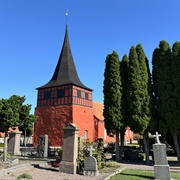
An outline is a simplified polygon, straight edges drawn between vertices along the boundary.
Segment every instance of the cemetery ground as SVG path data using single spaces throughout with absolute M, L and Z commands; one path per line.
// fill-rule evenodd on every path
M 110 179 L 114 180 L 118 179 L 125 180 L 129 179 L 136 180 L 143 180 L 154 179 L 154 166 L 153 168 L 154 162 L 151 156 L 150 159 L 150 164 L 147 165 L 142 159 L 139 160 L 135 159 L 136 160 L 128 159 L 124 159 L 122 163 L 116 163 L 114 157 L 114 152 L 109 152 L 111 153 L 105 152 L 106 158 L 106 164 L 104 168 L 99 170 L 99 175 L 95 176 L 84 176 L 81 174 L 75 174 L 75 175 L 59 172 L 59 167 L 53 167 L 51 163 L 52 159 L 29 158 L 21 156 L 17 156 L 15 157 L 19 159 L 19 165 L 22 165 L 22 168 L 18 169 L 16 169 L 13 171 L 8 171 L 4 174 L 0 174 L 0 179 L 3 180 L 17 180 L 17 177 L 25 173 L 25 175 L 31 175 L 33 180 L 50 180 L 48 179 L 55 180 L 97 180 Z M 171 176 L 174 180 L 180 180 L 180 165 L 177 161 L 176 157 L 172 156 L 168 156 L 168 161 L 170 166 Z M 137 145 L 135 144 L 129 144 L 127 149 L 128 149 L 133 146 L 133 147 Z M 10 165 L 11 164 L 7 165 L 7 170 L 8 170 Z M 142 153 L 141 156 L 142 158 Z M 134 157 L 129 157 L 132 158 Z

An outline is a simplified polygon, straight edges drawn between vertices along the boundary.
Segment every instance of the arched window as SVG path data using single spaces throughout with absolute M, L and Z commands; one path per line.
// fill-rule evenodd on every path
M 84 138 L 87 139 L 88 137 L 88 131 L 86 129 L 84 132 Z

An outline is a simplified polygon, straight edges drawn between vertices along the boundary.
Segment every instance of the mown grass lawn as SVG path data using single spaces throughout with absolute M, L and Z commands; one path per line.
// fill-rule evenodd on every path
M 0 143 L 0 147 L 4 147 L 4 144 Z
M 154 172 L 152 171 L 139 170 L 131 169 L 127 169 L 123 170 L 120 174 L 117 174 L 111 177 L 110 180 L 150 180 L 154 179 Z M 175 180 L 180 180 L 180 173 L 176 173 L 175 172 L 171 173 L 171 178 L 173 178 Z

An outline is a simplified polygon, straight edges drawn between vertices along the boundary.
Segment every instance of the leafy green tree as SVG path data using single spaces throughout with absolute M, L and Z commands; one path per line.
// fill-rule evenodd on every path
M 104 108 L 103 113 L 105 120 L 105 127 L 108 133 L 116 133 L 116 158 L 118 162 L 119 160 L 119 133 L 122 126 L 123 125 L 121 121 L 122 120 L 121 107 L 121 88 L 120 69 L 120 63 L 118 55 L 114 50 L 112 53 L 113 54 L 108 54 L 106 58 L 104 76 L 104 84 L 103 88 L 104 98 Z
M 4 150 L 3 159 L 5 162 L 7 159 L 7 145 L 8 131 L 9 127 L 11 127 L 19 125 L 19 112 L 18 114 L 19 104 L 21 104 L 23 102 L 23 98 L 13 95 L 15 96 L 12 96 L 8 99 L 2 99 L 0 105 L 1 103 L 0 116 L 0 131 L 5 133 L 4 143 L 4 147 L 3 152 Z
M 7 159 L 7 146 L 8 130 L 10 127 L 21 126 L 23 121 L 23 119 L 20 119 L 21 115 L 25 112 L 22 111 L 26 109 L 22 108 L 23 107 L 25 106 L 23 104 L 25 100 L 25 96 L 21 97 L 16 95 L 12 95 L 10 98 L 6 99 L 1 99 L 0 102 L 0 131 L 5 133 L 4 144 L 4 149 L 3 160 L 6 161 Z M 27 115 L 26 117 L 29 115 L 27 114 L 25 115 Z M 32 116 L 31 114 L 30 116 Z
M 26 137 L 30 137 L 32 135 L 33 131 L 34 122 L 36 121 L 37 117 L 31 114 L 30 115 L 31 105 L 27 104 L 24 105 L 24 104 L 20 107 L 19 116 L 20 122 L 19 126 L 19 130 L 23 132 L 24 138 L 24 143 L 23 143 L 26 147 Z

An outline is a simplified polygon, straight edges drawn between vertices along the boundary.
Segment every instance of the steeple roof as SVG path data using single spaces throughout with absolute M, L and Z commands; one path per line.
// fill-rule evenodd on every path
M 77 72 L 76 69 L 73 58 L 70 46 L 68 34 L 68 25 L 66 24 L 65 36 L 63 45 L 58 62 L 56 66 L 56 68 L 52 77 L 50 81 L 46 84 L 42 86 L 37 88 L 38 89 L 50 87 L 62 85 L 72 84 L 92 91 L 93 90 L 89 88 L 84 85 L 80 80 Z

